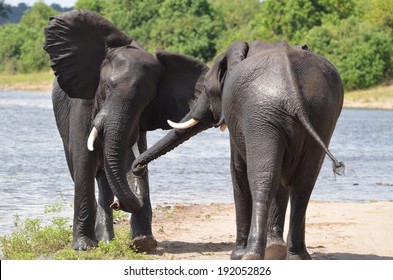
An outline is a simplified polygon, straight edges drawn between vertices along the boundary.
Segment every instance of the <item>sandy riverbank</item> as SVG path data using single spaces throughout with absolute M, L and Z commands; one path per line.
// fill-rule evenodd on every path
M 322 260 L 366 260 L 393 259 L 393 202 L 345 203 L 311 202 L 307 212 L 306 240 L 308 249 L 313 259 Z M 159 248 L 151 256 L 156 259 L 167 259 L 197 260 L 214 259 L 224 260 L 229 258 L 236 237 L 234 205 L 230 204 L 212 204 L 210 205 L 179 205 L 172 207 L 160 207 L 154 210 L 153 227 L 155 236 L 159 243 Z

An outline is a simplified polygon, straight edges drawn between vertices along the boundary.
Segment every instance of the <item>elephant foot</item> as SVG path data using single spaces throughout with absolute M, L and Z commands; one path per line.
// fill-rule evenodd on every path
M 115 237 L 113 225 L 113 219 L 110 220 L 112 221 L 105 223 L 97 223 L 95 227 L 95 234 L 98 241 L 102 241 L 103 242 L 108 243 Z
M 241 260 L 242 258 L 245 253 L 245 249 L 247 248 L 244 247 L 237 247 L 236 249 L 232 251 L 230 258 L 232 260 Z
M 86 251 L 92 249 L 92 248 L 97 246 L 98 242 L 97 241 L 85 236 L 84 237 L 74 238 L 72 246 L 74 250 L 79 251 Z
M 133 246 L 140 252 L 144 252 L 149 253 L 155 250 L 156 249 L 158 244 L 156 240 L 153 235 L 139 235 L 132 240 L 132 246 Z
M 107 232 L 109 231 L 96 231 L 97 240 L 100 241 L 104 242 L 105 243 L 109 243 L 114 237 L 115 236 L 113 231 L 111 232 L 112 231 Z
M 308 253 L 306 249 L 304 249 L 299 252 L 295 252 L 290 250 L 287 252 L 287 256 L 286 259 L 289 260 L 310 260 L 312 259 L 310 254 Z
M 287 250 L 286 245 L 283 241 L 283 243 L 279 242 L 281 243 L 271 243 L 267 245 L 265 252 L 265 259 L 268 260 L 285 260 L 287 255 Z
M 231 260 L 261 260 L 263 259 L 263 255 L 253 252 L 247 252 L 247 248 L 243 247 L 237 247 L 231 254 Z
M 245 253 L 241 259 L 244 260 L 263 260 L 263 256 L 261 254 L 255 253 L 246 253 L 246 255 Z

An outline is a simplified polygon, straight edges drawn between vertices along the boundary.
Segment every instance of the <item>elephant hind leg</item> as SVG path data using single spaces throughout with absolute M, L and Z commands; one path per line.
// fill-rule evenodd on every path
M 286 259 L 286 250 L 287 252 L 286 244 L 283 238 L 285 218 L 289 195 L 289 189 L 282 186 L 280 186 L 275 197 L 272 202 L 270 208 L 268 221 L 267 232 L 267 243 L 265 253 L 265 259 L 273 260 L 282 259 Z
M 324 152 L 319 148 L 315 142 L 310 144 L 309 149 L 304 153 L 299 163 L 299 167 L 291 183 L 290 192 L 291 210 L 287 243 L 287 259 L 302 259 L 309 260 L 311 257 L 307 250 L 305 242 L 305 234 L 306 212 L 310 197 L 319 173 L 324 157 Z
M 250 187 L 252 198 L 252 209 L 251 224 L 247 244 L 246 252 L 242 259 L 258 259 L 265 258 L 265 251 L 267 243 L 268 223 L 270 208 L 280 186 L 282 164 L 285 148 L 285 144 L 275 138 L 268 135 L 257 141 L 253 141 L 247 147 L 247 175 Z
M 236 249 L 232 251 L 231 258 L 233 260 L 238 260 L 242 259 L 246 249 L 247 245 L 247 241 L 250 229 L 251 224 L 252 206 L 252 202 L 250 190 L 247 177 L 247 169 L 246 164 L 238 152 L 231 146 L 231 173 L 235 202 L 237 236 L 236 239 Z

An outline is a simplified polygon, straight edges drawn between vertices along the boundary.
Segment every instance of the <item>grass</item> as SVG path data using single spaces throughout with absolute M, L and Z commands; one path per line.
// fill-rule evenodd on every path
M 117 260 L 121 259 L 134 260 L 148 259 L 148 256 L 137 252 L 131 245 L 130 241 L 129 222 L 126 215 L 120 211 L 113 217 L 120 222 L 115 227 L 115 238 L 108 243 L 100 242 L 97 247 L 87 251 L 76 251 L 72 249 L 72 229 L 70 225 L 70 218 L 54 217 L 49 225 L 43 226 L 41 220 L 28 218 L 22 221 L 17 215 L 14 221 L 15 229 L 9 236 L 0 236 L 0 244 L 3 254 L 3 258 L 14 260 L 35 260 L 40 259 L 63 260 Z M 45 212 L 46 214 L 63 210 L 63 205 L 56 205 L 50 206 L 45 206 Z
M 19 74 L 21 73 L 16 74 L 0 73 L 0 89 L 13 90 L 41 91 L 50 92 L 51 90 L 52 84 L 54 77 L 53 71 L 47 71 L 45 72 L 33 73 L 23 74 Z
M 378 86 L 370 89 L 364 90 L 360 90 L 349 92 L 345 94 L 344 103 L 344 107 L 366 108 L 383 109 L 393 109 L 393 84 L 388 85 Z

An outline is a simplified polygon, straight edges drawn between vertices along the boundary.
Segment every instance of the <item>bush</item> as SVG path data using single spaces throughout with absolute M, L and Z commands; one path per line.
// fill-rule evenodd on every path
M 360 22 L 356 17 L 351 17 L 347 19 L 339 21 L 337 25 L 327 24 L 312 29 L 308 34 L 307 39 L 307 43 L 313 51 L 328 58 L 337 68 L 341 75 L 346 90 L 351 90 L 371 87 L 379 84 L 392 77 L 393 42 L 391 35 L 380 28 L 372 25 L 366 22 Z
M 6 24 L 0 26 L 0 38 L 2 38 L 2 44 L 0 44 L 0 71 L 3 72 L 14 73 L 18 71 L 20 67 L 19 66 L 19 61 L 21 53 L 21 46 L 23 42 L 23 38 L 21 35 L 20 26 L 16 24 Z
M 33 219 L 29 218 L 23 221 L 17 216 L 14 221 L 15 229 L 9 236 L 0 236 L 0 244 L 5 258 L 15 260 L 53 259 L 54 260 L 90 260 L 113 259 L 118 259 L 139 260 L 148 258 L 145 254 L 137 253 L 135 249 L 130 247 L 129 222 L 124 216 L 118 216 L 124 212 L 116 212 L 117 219 L 120 221 L 115 228 L 115 238 L 108 243 L 100 242 L 97 247 L 87 251 L 76 251 L 71 248 L 72 244 L 72 228 L 70 224 L 70 220 L 66 218 L 54 217 L 49 225 L 43 227 L 41 219 Z M 45 206 L 45 214 L 53 212 L 61 212 L 64 206 L 64 203 L 51 206 Z
M 51 225 L 42 227 L 40 219 L 26 219 L 25 221 L 21 221 L 19 217 L 16 217 L 14 223 L 16 230 L 9 236 L 4 236 L 0 237 L 0 242 L 4 256 L 8 259 L 15 259 L 13 260 L 22 259 L 26 260 L 29 259 L 37 259 L 48 258 L 52 254 L 65 247 L 71 246 L 72 234 L 71 228 L 67 219 L 59 218 L 54 218 Z
M 153 44 L 157 47 L 192 56 L 206 62 L 212 59 L 217 53 L 215 43 L 223 27 L 223 23 L 218 16 L 207 0 L 200 0 L 196 1 L 186 0 L 166 0 L 162 5 L 159 11 L 160 16 L 154 24 L 151 36 L 153 40 Z

